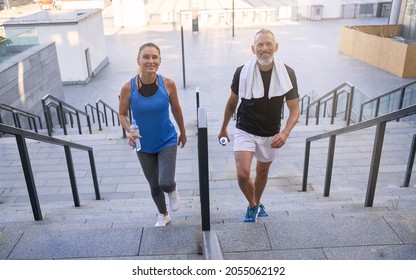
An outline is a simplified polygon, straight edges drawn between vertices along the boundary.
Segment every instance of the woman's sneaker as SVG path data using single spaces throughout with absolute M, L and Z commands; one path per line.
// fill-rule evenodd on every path
M 179 209 L 180 205 L 180 198 L 177 190 L 174 191 L 168 194 L 169 200 L 169 205 L 171 210 L 175 212 L 176 211 Z
M 158 219 L 156 224 L 155 225 L 156 227 L 165 226 L 167 226 L 165 225 L 171 221 L 170 217 L 169 212 L 167 215 L 161 214 L 158 215 Z
M 261 202 L 258 206 L 259 210 L 258 217 L 267 217 L 269 216 L 267 212 L 266 213 L 265 208 L 263 204 Z
M 244 222 L 248 223 L 249 222 L 257 222 L 257 218 L 259 210 L 258 211 L 258 206 L 252 207 L 248 206 L 247 208 L 246 215 L 244 221 Z

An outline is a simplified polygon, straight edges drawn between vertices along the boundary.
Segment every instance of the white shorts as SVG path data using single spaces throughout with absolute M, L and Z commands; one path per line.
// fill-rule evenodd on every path
M 241 151 L 246 151 L 253 152 L 258 161 L 263 162 L 270 162 L 278 158 L 278 149 L 272 148 L 270 147 L 273 136 L 268 137 L 264 137 L 253 135 L 235 127 L 234 140 L 234 152 Z

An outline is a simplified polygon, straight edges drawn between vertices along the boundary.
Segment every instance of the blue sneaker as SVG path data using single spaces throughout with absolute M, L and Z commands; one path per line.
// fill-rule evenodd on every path
M 258 206 L 259 210 L 258 217 L 267 217 L 269 216 L 267 212 L 266 213 L 265 208 L 263 204 L 261 202 Z
M 244 221 L 244 222 L 248 223 L 249 222 L 257 222 L 258 210 L 258 206 L 252 207 L 248 206 L 247 208 L 246 215 Z

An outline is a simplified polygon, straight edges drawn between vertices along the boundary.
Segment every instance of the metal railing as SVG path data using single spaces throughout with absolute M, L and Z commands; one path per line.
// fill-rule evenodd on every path
M 207 116 L 204 108 L 199 108 L 199 100 L 197 109 L 198 115 L 198 157 L 199 179 L 200 200 L 201 206 L 201 218 L 203 241 L 203 254 L 206 259 L 223 259 L 223 255 L 219 243 L 217 236 L 215 231 L 211 231 L 210 222 L 210 210 L 209 187 L 209 171 L 208 148 Z
M 372 99 L 366 101 L 361 104 L 360 108 L 359 117 L 359 121 L 367 120 L 402 108 L 416 104 L 416 80 L 407 84 L 392 90 L 384 94 Z
M 56 109 L 58 121 L 63 129 L 64 135 L 68 135 L 66 124 L 67 126 L 67 120 L 66 116 L 68 115 L 70 119 L 71 125 L 73 127 L 73 118 L 75 115 L 77 122 L 78 130 L 79 134 L 82 134 L 82 128 L 80 116 L 84 116 L 86 119 L 90 134 L 92 134 L 92 131 L 90 117 L 87 113 L 70 105 L 59 99 L 49 94 L 41 99 L 45 117 L 46 124 L 49 136 L 52 136 L 53 126 L 52 116 L 50 108 L 53 107 Z
M 329 92 L 316 100 L 310 103 L 306 108 L 306 119 L 305 124 L 308 125 L 309 123 L 309 118 L 311 114 L 311 110 L 315 112 L 314 114 L 316 119 L 316 125 L 320 124 L 319 123 L 320 116 L 326 117 L 328 116 L 331 118 L 330 123 L 333 124 L 336 116 L 344 112 L 344 120 L 346 121 L 346 125 L 349 126 L 351 121 L 352 109 L 354 94 L 354 86 L 347 82 L 345 82 Z
M 41 220 L 43 219 L 38 197 L 33 173 L 28 150 L 26 142 L 26 138 L 44 142 L 56 145 L 63 146 L 64 148 L 73 198 L 75 207 L 79 207 L 80 203 L 76 180 L 75 171 L 73 163 L 71 149 L 76 149 L 86 151 L 88 152 L 93 183 L 94 185 L 95 196 L 97 200 L 101 200 L 94 158 L 93 148 L 75 143 L 39 134 L 29 131 L 2 124 L 0 124 L 0 132 L 15 135 L 18 149 L 28 191 L 34 217 L 35 220 Z
M 42 129 L 42 124 L 41 119 L 40 117 L 36 115 L 19 109 L 5 104 L 0 104 L 0 110 L 4 110 L 12 113 L 13 123 L 14 121 L 14 126 L 18 128 L 22 128 L 22 123 L 21 125 L 20 117 L 23 117 L 27 119 L 29 127 L 30 130 L 34 129 L 37 134 L 38 132 L 38 127 L 37 129 L 36 118 L 38 121 L 40 129 Z M 4 123 L 3 122 L 2 118 L 0 113 L 0 123 Z
M 371 164 L 369 178 L 368 177 L 367 193 L 365 203 L 365 207 L 371 207 L 373 204 L 382 150 L 386 125 L 387 122 L 415 114 L 416 114 L 416 105 L 414 105 L 379 117 L 335 130 L 306 138 L 302 191 L 307 191 L 307 183 L 309 164 L 311 142 L 322 139 L 329 138 L 329 142 L 325 180 L 324 187 L 324 195 L 325 197 L 329 196 L 335 147 L 336 136 L 347 133 L 360 130 L 374 126 L 377 126 Z M 414 140 L 411 148 L 408 165 L 403 186 L 406 187 L 409 185 L 411 171 L 413 167 L 413 163 L 415 151 L 415 142 Z
M 114 126 L 120 126 L 120 122 L 118 114 L 118 111 L 114 109 L 106 103 L 101 99 L 99 99 L 94 106 L 88 103 L 85 106 L 85 112 L 88 113 L 88 108 L 90 108 L 92 117 L 93 123 L 95 123 L 95 113 L 97 116 L 97 120 L 100 132 L 102 129 L 102 123 L 104 123 L 108 128 L 109 124 L 108 110 L 111 114 L 111 118 L 113 127 Z M 123 136 L 125 136 L 125 132 L 122 128 Z M 102 110 L 100 110 L 100 107 L 102 107 Z M 117 119 L 117 123 L 116 125 L 116 121 Z

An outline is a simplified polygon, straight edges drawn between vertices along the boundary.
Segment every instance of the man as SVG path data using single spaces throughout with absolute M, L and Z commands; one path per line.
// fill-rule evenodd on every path
M 252 51 L 255 56 L 244 65 L 237 68 L 234 75 L 231 87 L 231 93 L 225 108 L 223 123 L 218 138 L 226 137 L 230 141 L 227 129 L 228 124 L 238 104 L 239 99 L 242 99 L 237 111 L 236 126 L 234 136 L 234 151 L 238 183 L 241 190 L 248 201 L 248 205 L 244 222 L 256 222 L 258 217 L 267 217 L 268 215 L 263 204 L 261 204 L 261 198 L 267 182 L 269 170 L 273 160 L 277 158 L 278 150 L 285 144 L 290 133 L 296 124 L 300 115 L 299 104 L 299 97 L 295 72 L 285 64 L 275 55 L 278 49 L 278 44 L 272 30 L 262 29 L 256 33 L 252 47 Z M 281 115 L 284 99 L 290 112 L 284 127 L 281 131 Z M 256 173 L 254 180 L 250 177 L 250 173 L 253 157 L 257 158 Z

